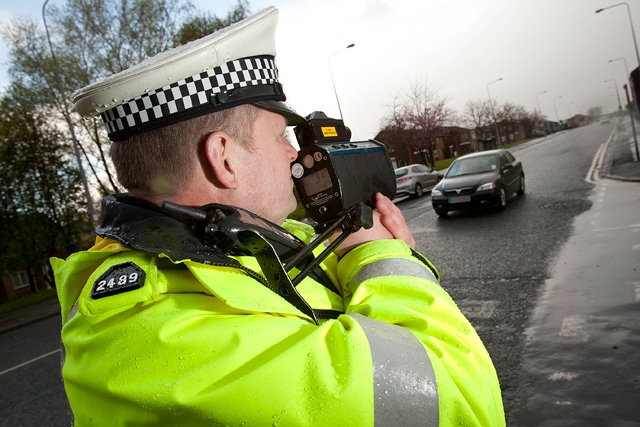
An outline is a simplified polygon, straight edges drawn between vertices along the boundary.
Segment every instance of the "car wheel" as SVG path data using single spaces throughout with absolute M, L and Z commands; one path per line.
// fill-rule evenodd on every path
M 507 196 L 506 191 L 504 186 L 500 186 L 500 199 L 497 207 L 499 210 L 503 210 L 506 208 L 507 202 Z
M 442 218 L 446 218 L 448 215 L 448 211 L 442 210 L 435 210 L 435 211 L 438 216 Z
M 520 183 L 519 188 L 517 191 L 517 195 L 521 196 L 522 195 L 525 193 L 525 179 L 524 175 L 521 175 L 520 179 Z
M 422 187 L 420 183 L 417 183 L 415 186 L 415 196 L 418 197 L 422 197 L 423 193 L 423 191 Z

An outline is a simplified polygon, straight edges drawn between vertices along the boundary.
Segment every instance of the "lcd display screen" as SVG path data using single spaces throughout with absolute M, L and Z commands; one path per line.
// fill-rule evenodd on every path
M 316 194 L 327 189 L 331 188 L 332 184 L 330 175 L 327 168 L 325 168 L 316 172 L 301 178 L 302 183 L 305 191 L 308 196 Z

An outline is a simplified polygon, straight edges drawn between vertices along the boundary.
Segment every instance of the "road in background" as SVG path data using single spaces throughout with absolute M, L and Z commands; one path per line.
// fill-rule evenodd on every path
M 572 235 L 559 254 L 525 335 L 522 381 L 520 387 L 523 396 L 517 422 L 523 426 L 572 426 L 595 425 L 640 426 L 640 410 L 637 399 L 640 394 L 640 220 L 640 171 L 635 140 L 627 117 L 621 121 L 594 162 L 592 171 L 585 179 L 596 185 L 590 196 L 592 208 L 576 218 Z M 618 180 L 626 176 L 635 182 Z M 602 175 L 616 179 L 601 179 Z
M 418 242 L 418 249 L 430 258 L 441 271 L 443 287 L 448 290 L 474 325 L 493 358 L 503 389 L 503 397 L 509 426 L 542 425 L 520 419 L 517 415 L 527 403 L 531 392 L 526 385 L 527 375 L 523 369 L 523 356 L 532 314 L 545 290 L 546 281 L 556 273 L 553 268 L 564 245 L 573 234 L 575 218 L 590 210 L 594 202 L 591 198 L 597 185 L 584 180 L 602 146 L 611 134 L 615 124 L 601 125 L 597 124 L 566 131 L 519 146 L 511 151 L 523 161 L 527 186 L 526 196 L 514 198 L 503 212 L 452 213 L 445 219 L 439 219 L 431 209 L 429 197 L 398 202 L 408 220 Z
M 43 426 L 53 427 L 72 426 L 60 373 L 60 335 L 61 321 L 59 316 L 53 316 L 4 333 L 0 335 L 0 346 L 3 356 L 0 361 L 0 427 Z

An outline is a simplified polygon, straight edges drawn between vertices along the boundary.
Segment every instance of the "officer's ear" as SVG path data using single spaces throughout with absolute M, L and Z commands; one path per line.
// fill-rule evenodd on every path
M 205 155 L 213 173 L 218 182 L 225 188 L 232 189 L 237 188 L 239 184 L 237 162 L 237 148 L 232 137 L 225 132 L 217 131 L 210 134 L 205 141 Z

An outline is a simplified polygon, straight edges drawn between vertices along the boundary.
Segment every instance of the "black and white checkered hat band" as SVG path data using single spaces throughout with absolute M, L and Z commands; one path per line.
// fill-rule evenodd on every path
M 210 103 L 211 96 L 223 92 L 228 92 L 241 87 L 264 85 L 271 85 L 277 82 L 277 70 L 274 57 L 270 56 L 261 56 L 234 60 L 217 67 L 207 70 L 158 89 L 150 91 L 118 106 L 106 111 L 101 114 L 109 135 L 133 129 L 136 127 Z

